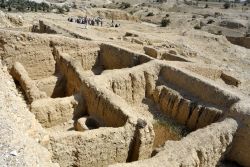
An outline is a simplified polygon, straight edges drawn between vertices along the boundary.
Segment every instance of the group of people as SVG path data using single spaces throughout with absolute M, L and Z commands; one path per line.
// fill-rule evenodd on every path
M 99 26 L 103 26 L 103 22 L 102 18 L 99 17 L 95 18 L 89 18 L 86 16 L 87 17 L 79 18 L 81 17 L 76 18 L 70 17 L 68 19 L 69 22 L 75 22 L 79 24 L 83 24 L 88 25 L 95 26 L 95 25 Z
M 87 25 L 96 26 L 94 25 L 101 26 L 102 28 L 103 24 L 103 19 L 99 17 L 93 18 L 89 18 L 86 16 L 84 17 L 80 17 L 76 18 L 70 17 L 68 19 L 69 22 L 75 22 L 79 24 L 85 24 L 86 29 L 87 27 Z M 120 24 L 114 22 L 113 18 L 110 26 L 113 27 L 120 27 Z

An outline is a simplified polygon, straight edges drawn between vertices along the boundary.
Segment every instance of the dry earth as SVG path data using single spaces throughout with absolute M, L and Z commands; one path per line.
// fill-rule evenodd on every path
M 7 13 L 0 11 L 0 135 L 0 166 L 137 166 L 200 166 L 204 167 L 221 166 L 250 166 L 250 141 L 250 51 L 248 43 L 249 23 L 250 14 L 249 10 L 242 12 L 240 7 L 226 10 L 222 9 L 215 3 L 209 3 L 210 9 L 187 5 L 182 1 L 170 1 L 162 6 L 156 3 L 131 1 L 131 7 L 123 10 L 117 9 L 120 3 L 115 3 L 96 1 L 76 1 L 77 5 L 94 3 L 98 8 L 73 9 L 68 13 L 63 14 L 49 13 Z M 66 21 L 70 17 L 86 16 L 104 18 L 104 26 L 88 26 Z M 166 27 L 160 27 L 162 17 L 170 18 L 170 24 Z M 112 18 L 120 27 L 110 27 Z M 153 12 L 155 16 L 147 16 L 148 12 Z M 228 26 L 220 25 L 226 21 Z M 220 15 L 215 17 L 216 11 Z M 214 20 L 212 24 L 206 22 Z M 200 2 L 200 6 L 205 4 Z

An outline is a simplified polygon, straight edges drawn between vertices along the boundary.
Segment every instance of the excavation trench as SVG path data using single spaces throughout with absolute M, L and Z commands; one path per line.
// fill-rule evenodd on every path
M 214 135 L 211 140 L 222 142 L 216 146 L 225 151 L 232 138 L 230 135 L 223 137 L 227 121 L 232 123 L 228 131 L 235 133 L 236 123 L 232 120 L 227 120 L 221 123 L 214 123 L 220 121 L 226 110 L 240 99 L 228 94 L 209 83 L 161 61 L 155 60 L 143 54 L 135 53 L 129 50 L 106 44 L 84 43 L 80 41 L 70 41 L 66 45 L 51 39 L 40 40 L 38 36 L 32 37 L 33 41 L 28 44 L 34 47 L 33 42 L 45 50 L 45 54 L 32 49 L 33 54 L 21 53 L 22 49 L 10 56 L 3 57 L 10 70 L 13 79 L 18 82 L 26 97 L 31 111 L 39 122 L 47 131 L 49 138 L 44 144 L 53 155 L 52 160 L 62 166 L 106 166 L 118 163 L 124 163 L 146 159 L 150 160 L 152 156 L 157 157 L 167 148 L 174 151 L 178 150 L 178 142 L 186 148 L 185 141 L 196 135 L 195 145 L 190 146 L 190 150 L 195 150 L 199 154 L 199 145 L 203 144 L 201 139 L 211 139 L 203 134 L 204 129 L 222 129 L 223 134 Z M 176 143 L 172 148 L 168 143 Z M 217 149 L 209 149 L 217 153 Z M 202 155 L 198 158 L 202 159 L 206 154 Z M 23 35 L 22 40 L 27 40 Z M 216 157 L 222 158 L 222 154 Z M 27 39 L 31 37 L 27 34 Z M 213 160 L 209 159 L 208 163 Z
M 134 146 L 132 145 L 137 125 L 136 119 L 128 116 L 124 110 L 118 105 L 101 92 L 88 82 L 88 78 L 100 75 L 104 72 L 109 74 L 114 69 L 129 68 L 150 61 L 149 57 L 118 48 L 111 45 L 102 44 L 99 50 L 95 49 L 89 54 L 85 53 L 75 54 L 69 48 L 58 47 L 56 43 L 50 42 L 49 45 L 51 52 L 48 56 L 43 58 L 41 61 L 30 55 L 24 55 L 21 60 L 18 56 L 8 59 L 7 57 L 6 61 L 10 68 L 10 73 L 23 91 L 32 112 L 43 127 L 46 128 L 50 138 L 49 142 L 46 142 L 46 147 L 53 153 L 52 160 L 59 163 L 62 166 L 97 166 L 101 164 L 105 166 L 113 163 L 129 161 L 130 154 L 138 154 L 141 152 L 138 147 L 133 153 Z M 147 126 L 139 129 L 147 129 Z M 30 64 L 28 61 L 34 61 Z M 142 137 L 135 137 L 139 139 Z
M 29 77 L 29 74 L 21 63 L 16 62 L 10 72 L 14 79 L 18 81 L 21 87 L 24 91 L 30 105 L 31 112 L 34 113 L 37 119 L 47 130 L 50 135 L 50 140 L 47 146 L 49 150 L 53 153 L 53 161 L 58 163 L 62 166 L 97 166 L 100 164 L 105 165 L 121 162 L 129 162 L 147 158 L 157 155 L 166 142 L 170 140 L 175 141 L 180 140 L 192 131 L 206 126 L 219 120 L 223 112 L 217 102 L 209 101 L 211 99 L 196 100 L 191 93 L 175 85 L 169 80 L 169 76 L 172 71 L 154 62 L 138 65 L 149 60 L 148 57 L 139 56 L 135 54 L 129 55 L 126 50 L 122 51 L 114 46 L 102 44 L 97 64 L 88 69 L 84 70 L 83 65 L 66 53 L 61 53 L 60 49 L 54 48 L 53 53 L 55 60 L 55 67 L 56 71 L 55 75 L 40 79 L 34 80 Z M 98 75 L 94 74 L 89 75 L 90 70 L 100 69 L 100 65 L 102 70 Z M 113 61 L 111 64 L 109 58 Z

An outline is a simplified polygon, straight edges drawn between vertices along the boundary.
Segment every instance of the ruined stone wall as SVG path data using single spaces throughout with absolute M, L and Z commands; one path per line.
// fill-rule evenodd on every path
M 80 62 L 84 70 L 91 70 L 98 62 L 99 46 L 97 43 L 84 41 L 65 37 L 61 37 L 56 35 L 39 34 L 29 33 L 23 32 L 23 33 L 12 31 L 0 31 L 0 56 L 4 63 L 10 68 L 12 67 L 14 62 L 18 61 L 23 65 L 29 74 L 30 78 L 35 80 L 50 77 L 56 73 L 54 56 L 53 52 L 55 48 L 63 53 L 67 53 L 75 59 Z
M 47 96 L 46 93 L 39 90 L 36 85 L 34 81 L 29 77 L 29 75 L 23 66 L 18 62 L 16 62 L 12 68 L 10 72 L 13 78 L 19 83 L 27 98 L 29 103 L 31 103 L 35 100 L 48 97 Z
M 141 103 L 142 99 L 146 97 L 145 96 L 150 94 L 154 88 L 155 83 L 158 78 L 158 74 L 160 70 L 160 65 L 153 62 L 152 63 L 140 65 L 135 67 L 121 70 L 114 70 L 111 75 L 111 73 L 104 74 L 100 76 L 99 80 L 102 80 L 106 87 L 106 88 L 110 90 L 124 99 L 130 104 L 136 104 Z
M 6 63 L 9 68 L 11 68 L 14 62 L 18 61 L 18 62 L 22 63 L 32 79 L 37 79 L 46 77 L 54 74 L 55 72 L 54 66 L 55 62 L 53 56 L 51 52 L 50 44 L 49 40 L 45 37 L 40 37 L 40 36 L 28 33 L 23 33 L 11 31 L 0 31 L 0 55 L 4 63 Z
M 224 91 L 226 90 L 220 89 L 217 85 L 209 83 L 209 81 L 204 80 L 197 76 L 197 77 L 193 74 L 189 74 L 190 72 L 184 70 L 180 70 L 175 68 L 165 66 L 161 71 L 161 75 L 165 82 L 171 85 L 177 89 L 185 91 L 187 95 L 188 94 L 194 97 L 195 98 L 207 103 L 217 106 L 221 108 L 225 108 L 229 109 L 232 105 L 238 101 L 239 101 L 239 98 L 234 94 L 229 91 Z
M 197 130 L 198 131 L 193 132 L 186 137 L 179 141 L 167 141 L 161 151 L 152 158 L 145 160 L 135 162 L 131 163 L 123 164 L 111 165 L 114 167 L 142 167 L 146 165 L 154 167 L 165 166 L 179 167 L 180 166 L 201 166 L 212 167 L 217 166 L 220 161 L 226 154 L 226 150 L 228 150 L 230 145 L 232 144 L 233 138 L 238 127 L 237 122 L 233 119 L 225 119 L 224 121 L 212 124 L 205 128 Z
M 158 86 L 155 91 L 153 95 L 154 101 L 160 106 L 162 111 L 173 118 L 178 122 L 183 125 L 186 125 L 189 129 L 193 130 L 197 129 L 202 128 L 210 124 L 219 120 L 223 113 L 223 111 L 216 108 L 207 106 L 197 101 L 192 101 L 192 99 L 188 99 L 187 97 L 183 97 L 180 93 L 172 89 L 165 86 Z
M 57 97 L 64 97 L 66 93 L 65 90 L 65 84 L 66 82 L 63 76 L 64 75 L 59 75 L 55 76 L 51 76 L 46 78 L 40 79 L 35 81 L 36 83 L 37 88 L 41 91 L 45 92 L 49 98 L 50 97 L 54 98 Z
M 149 158 L 151 155 L 154 134 L 150 125 L 140 126 L 135 121 L 131 119 L 122 127 L 116 128 L 101 128 L 82 132 L 74 133 L 69 132 L 58 135 L 59 134 L 52 134 L 50 142 L 50 150 L 54 153 L 52 159 L 60 164 L 61 167 L 68 166 L 107 166 L 111 164 L 129 162 L 141 159 Z
M 99 79 L 106 87 L 108 89 L 124 99 L 130 104 L 135 105 L 141 104 L 144 98 L 150 98 L 160 107 L 162 112 L 165 113 L 173 118 L 181 124 L 186 126 L 192 130 L 204 127 L 218 120 L 224 115 L 225 111 L 229 110 L 230 106 L 240 99 L 229 92 L 224 91 L 218 87 L 204 81 L 191 74 L 184 72 L 166 65 L 166 63 L 160 64 L 156 61 L 129 69 L 117 70 L 110 74 L 103 74 Z M 180 85 L 182 84 L 181 88 L 177 86 Z M 182 77 L 186 79 L 182 81 Z M 208 91 L 208 93 L 204 93 L 204 91 Z M 193 87 L 195 87 L 195 93 Z
M 95 117 L 99 122 L 105 126 L 112 127 L 117 127 L 124 126 L 129 117 L 125 110 L 126 108 L 120 106 L 115 103 L 118 101 L 111 97 L 112 96 L 111 94 L 105 95 L 95 88 L 87 83 L 83 83 L 81 91 L 81 93 L 84 98 L 86 102 L 87 107 L 87 111 L 89 115 Z
M 76 117 L 80 118 L 79 117 L 80 115 L 84 115 L 84 108 L 83 99 L 78 95 L 74 95 L 76 96 L 70 96 L 70 97 L 51 99 L 53 98 L 46 98 L 38 100 L 37 100 L 32 103 L 30 108 L 32 113 L 36 116 L 36 118 L 42 125 L 44 127 L 48 128 L 59 124 L 75 118 Z
M 54 27 L 51 27 L 45 24 L 44 23 L 43 21 L 39 20 L 39 27 L 37 28 L 34 27 L 32 32 L 44 33 L 53 34 L 57 34 L 57 32 L 52 28 Z
M 68 54 L 77 61 L 80 62 L 81 66 L 82 66 L 83 70 L 90 70 L 94 68 L 98 65 L 100 64 L 99 61 L 99 49 L 100 51 L 99 45 L 95 43 L 75 40 L 69 39 L 62 45 L 60 42 L 56 41 L 52 41 L 51 44 L 54 48 L 53 52 L 54 54 L 58 54 L 58 52 L 62 53 L 66 53 Z
M 117 69 L 131 67 L 144 63 L 148 62 L 149 61 L 153 59 L 145 55 L 137 53 L 135 53 L 132 51 L 118 47 L 113 45 L 107 44 L 101 44 L 100 49 L 100 60 L 105 69 Z
M 249 167 L 250 165 L 250 161 L 249 157 L 250 153 L 250 144 L 249 140 L 250 136 L 250 99 L 247 97 L 243 97 L 241 101 L 232 106 L 227 116 L 233 118 L 238 121 L 239 127 L 233 140 L 232 148 L 227 156 L 227 158 L 238 163 L 243 166 Z
M 1 59 L 0 61 L 0 124 L 1 130 L 0 140 L 1 146 L 0 153 L 1 157 L 0 162 L 1 166 L 38 166 L 55 167 L 59 167 L 59 165 L 51 162 L 51 153 L 43 146 L 48 140 L 48 136 L 46 130 L 41 127 L 41 126 L 30 111 L 22 96 L 18 91 L 15 84 L 13 79 L 8 73 L 7 67 L 2 65 Z M 16 150 L 17 154 L 16 156 L 12 156 L 9 152 Z
M 102 128 L 94 130 L 77 133 L 66 134 L 51 136 L 51 149 L 54 154 L 52 158 L 53 161 L 59 162 L 60 166 L 64 167 L 71 166 L 108 166 L 109 164 L 113 164 L 119 162 L 126 162 L 129 155 L 130 145 L 131 140 L 133 137 L 133 129 L 128 126 L 117 128 Z
M 76 61 L 66 53 L 58 53 L 56 56 L 56 60 L 57 62 L 56 67 L 64 77 L 65 78 L 66 84 L 65 89 L 66 87 L 65 94 L 67 96 L 69 96 L 78 92 L 79 92 L 81 85 L 81 76 L 80 76 L 82 68 L 81 67 L 80 63 Z

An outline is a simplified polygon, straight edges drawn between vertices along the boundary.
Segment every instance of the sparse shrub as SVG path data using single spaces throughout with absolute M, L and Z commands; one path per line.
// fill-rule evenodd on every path
M 164 18 L 163 18 L 161 22 L 161 27 L 167 27 L 170 23 L 170 19 Z
M 198 29 L 197 30 L 201 29 L 201 26 L 198 24 L 194 26 L 194 29 Z
M 221 13 L 217 12 L 215 12 L 214 15 L 214 17 L 217 17 L 223 15 Z
M 92 8 L 96 8 L 98 6 L 96 5 L 91 3 L 90 5 Z
M 36 11 L 41 10 L 45 12 L 49 12 L 50 10 L 50 6 L 46 3 L 45 2 L 39 3 L 34 2 L 36 1 L 24 0 L 0 0 L 0 7 L 3 2 L 4 2 L 4 7 L 7 8 L 8 11 L 12 11 L 13 9 L 18 11 L 25 12 L 29 11 L 33 11 L 38 12 Z
M 211 15 L 207 14 L 203 14 L 205 15 L 202 17 L 207 18 Z
M 166 13 L 165 17 L 169 17 L 171 15 L 167 14 Z
M 64 12 L 64 11 L 63 7 L 57 6 L 57 12 L 61 14 L 65 13 Z
M 5 0 L 1 0 L 0 4 L 1 2 L 0 6 L 1 8 L 5 8 L 6 7 Z
M 222 31 L 220 29 L 217 33 L 217 35 L 222 35 Z
M 230 2 L 225 2 L 223 6 L 225 10 L 226 9 L 230 8 Z
M 156 0 L 156 2 L 160 3 L 164 3 L 168 1 L 166 0 Z
M 35 12 L 39 11 L 38 10 L 38 5 L 35 1 L 34 4 Z
M 64 11 L 69 12 L 70 11 L 70 7 L 67 5 L 63 5 L 62 7 Z
M 72 8 L 75 9 L 77 9 L 77 6 L 75 2 L 72 3 Z
M 208 8 L 209 7 L 207 3 L 204 8 Z
M 207 23 L 207 24 L 211 24 L 215 22 L 213 19 L 209 19 Z
M 43 2 L 39 5 L 44 12 L 47 11 L 49 11 L 49 7 L 50 8 L 48 4 Z
M 153 16 L 154 16 L 154 13 L 153 12 L 149 12 L 147 15 L 148 17 Z
M 120 8 L 122 9 L 126 9 L 132 6 L 131 5 L 131 4 L 126 2 L 122 2 Z

